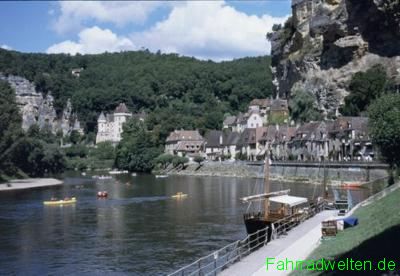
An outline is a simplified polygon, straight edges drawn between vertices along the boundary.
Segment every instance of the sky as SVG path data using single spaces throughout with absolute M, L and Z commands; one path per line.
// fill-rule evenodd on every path
M 271 31 L 272 25 L 285 22 L 290 13 L 290 0 L 266 0 L 262 1 L 74 1 L 27 1 L 14 1 L 0 2 L 0 47 L 23 52 L 90 54 L 147 49 L 153 52 L 171 53 L 216 61 L 227 60 L 249 56 L 265 55 L 270 53 L 270 44 L 265 38 L 266 32 Z

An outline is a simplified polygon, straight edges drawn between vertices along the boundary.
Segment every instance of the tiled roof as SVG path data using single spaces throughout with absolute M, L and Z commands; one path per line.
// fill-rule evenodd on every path
M 167 142 L 180 141 L 184 140 L 187 141 L 194 141 L 199 140 L 203 141 L 204 140 L 202 136 L 199 134 L 198 130 L 191 131 L 183 130 L 176 130 L 172 132 L 171 132 L 167 139 L 166 140 Z
M 202 141 L 179 141 L 176 148 L 177 151 L 192 151 L 201 150 L 204 142 Z
M 230 126 L 235 124 L 236 122 L 236 116 L 227 116 L 224 121 L 223 124 L 224 125 Z
M 249 106 L 259 106 L 265 108 L 269 106 L 270 104 L 270 100 L 268 99 L 254 99 L 250 102 Z
M 106 119 L 106 118 L 103 112 L 101 112 L 99 117 L 98 120 L 99 121 L 105 121 Z
M 117 113 L 130 113 L 127 107 L 126 107 L 125 103 L 120 103 L 116 108 L 114 112 Z
M 287 100 L 277 99 L 276 99 L 272 101 L 271 106 L 271 111 L 288 111 L 288 104 Z
M 223 136 L 223 132 L 218 130 L 210 130 L 212 131 L 208 131 L 205 136 L 206 146 L 209 147 L 218 147 L 222 146 L 220 143 L 220 137 L 224 138 Z M 224 140 L 223 138 L 222 140 Z
M 238 145 L 244 145 L 255 144 L 256 142 L 256 129 L 246 128 L 241 134 L 240 138 L 238 142 Z

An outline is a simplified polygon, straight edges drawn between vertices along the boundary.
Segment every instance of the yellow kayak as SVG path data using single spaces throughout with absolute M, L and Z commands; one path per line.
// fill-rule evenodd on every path
M 46 205 L 58 205 L 69 204 L 76 203 L 76 201 L 77 201 L 75 197 L 70 198 L 72 199 L 62 200 L 58 200 L 44 201 L 43 204 Z
M 170 196 L 173 198 L 182 198 L 187 197 L 187 194 L 181 193 L 183 192 L 178 192 L 177 194 Z

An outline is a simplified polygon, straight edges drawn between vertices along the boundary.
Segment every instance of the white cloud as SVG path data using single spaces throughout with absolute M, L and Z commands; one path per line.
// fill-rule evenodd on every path
M 132 2 L 122 1 L 58 1 L 59 14 L 54 23 L 53 27 L 57 33 L 63 33 L 80 28 L 85 21 L 92 20 L 104 23 L 112 23 L 118 26 L 123 26 L 128 23 L 141 24 L 145 22 L 151 13 L 161 6 L 169 5 L 171 4 L 160 1 L 136 1 Z
M 1 48 L 7 50 L 13 50 L 13 48 L 5 44 L 2 44 L 0 47 Z
M 278 23 L 283 23 L 287 17 L 274 17 L 267 15 L 259 16 L 251 15 L 238 11 L 223 1 L 217 2 L 189 2 L 182 5 L 175 6 L 169 15 L 168 18 L 157 23 L 149 30 L 133 34 L 132 39 L 136 45 L 147 48 L 153 51 L 160 50 L 164 52 L 173 52 L 205 59 L 224 60 L 245 56 L 260 55 L 266 54 L 270 52 L 270 44 L 265 38 L 265 34 L 272 29 L 273 24 Z
M 67 40 L 49 47 L 46 52 L 49 53 L 68 53 L 73 55 L 77 53 L 86 54 L 93 54 L 107 52 L 115 52 L 128 50 L 132 50 L 136 49 L 132 41 L 128 38 L 122 36 L 118 36 L 109 29 L 102 29 L 96 26 L 84 29 L 79 34 L 79 41 L 75 42 L 70 40 Z

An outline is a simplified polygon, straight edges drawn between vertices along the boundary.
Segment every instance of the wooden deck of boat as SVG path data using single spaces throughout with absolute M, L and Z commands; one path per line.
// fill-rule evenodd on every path
M 288 232 L 288 235 L 279 238 L 279 239 L 271 241 L 267 246 L 261 248 L 230 267 L 219 274 L 225 276 L 239 276 L 254 275 L 258 276 L 270 274 L 271 275 L 288 275 L 293 271 L 279 271 L 275 269 L 275 266 L 270 265 L 268 272 L 266 269 L 266 258 L 275 258 L 275 261 L 288 259 L 293 261 L 306 259 L 306 258 L 318 244 L 321 236 L 321 222 L 328 218 L 336 215 L 338 211 L 323 211 Z

